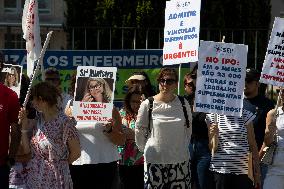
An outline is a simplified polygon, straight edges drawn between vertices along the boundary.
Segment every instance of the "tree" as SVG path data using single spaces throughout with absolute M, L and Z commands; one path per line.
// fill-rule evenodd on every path
M 166 0 L 84 0 L 65 0 L 68 8 L 66 14 L 67 21 L 66 24 L 66 30 L 72 37 L 72 31 L 69 27 L 89 27 L 87 31 L 87 37 L 94 40 L 87 40 L 87 49 L 96 49 L 98 44 L 101 49 L 109 49 L 110 39 L 112 49 L 122 49 L 122 44 L 121 39 L 123 34 L 125 43 L 123 48 L 133 48 L 134 31 L 136 31 L 136 38 L 138 42 L 135 48 L 145 48 L 145 37 L 147 33 L 152 33 L 148 37 L 149 49 L 160 41 L 156 39 L 161 36 L 160 31 L 162 31 L 164 26 L 164 15 Z M 245 43 L 249 45 L 249 64 L 251 67 L 254 57 L 254 50 L 251 48 L 255 46 L 256 36 L 258 40 L 257 43 L 258 49 L 257 53 L 262 56 L 257 62 L 262 62 L 266 50 L 271 13 L 270 0 L 234 0 L 217 0 L 211 1 L 205 0 L 201 0 L 201 39 L 218 41 L 220 38 L 220 30 L 222 35 L 226 35 L 226 41 L 237 43 Z M 75 49 L 84 49 L 84 28 L 75 32 Z M 98 37 L 103 40 L 98 43 L 94 42 Z M 244 36 L 242 30 L 247 30 Z M 255 34 L 257 30 L 263 31 Z M 126 27 L 122 30 L 118 27 Z M 232 31 L 234 34 L 234 40 L 232 37 Z M 207 34 L 210 29 L 210 36 Z M 109 34 L 112 33 L 111 40 Z

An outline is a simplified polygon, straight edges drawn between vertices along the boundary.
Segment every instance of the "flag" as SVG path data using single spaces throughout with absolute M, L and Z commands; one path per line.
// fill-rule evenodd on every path
M 22 23 L 23 37 L 26 41 L 27 59 L 27 75 L 31 78 L 34 68 L 34 62 L 39 59 L 41 48 L 40 30 L 38 12 L 38 4 L 37 0 L 25 0 L 25 3 L 23 11 Z

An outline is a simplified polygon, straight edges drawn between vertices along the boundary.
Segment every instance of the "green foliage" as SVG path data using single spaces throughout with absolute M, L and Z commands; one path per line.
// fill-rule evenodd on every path
M 98 38 L 105 40 L 99 43 L 100 49 L 109 49 L 110 40 L 112 44 L 111 49 L 122 49 L 121 35 L 125 35 L 124 39 L 125 45 L 123 48 L 133 48 L 134 29 L 130 30 L 130 28 L 122 30 L 117 27 L 132 27 L 136 28 L 136 39 L 141 43 L 136 45 L 136 48 L 145 48 L 145 37 L 147 32 L 155 35 L 155 37 L 149 35 L 148 48 L 152 45 L 157 47 L 157 44 L 162 44 L 158 38 L 163 34 L 158 30 L 153 30 L 153 28 L 159 28 L 161 31 L 164 26 L 164 15 L 166 0 L 77 0 L 64 0 L 67 4 L 68 9 L 65 14 L 67 19 L 66 24 L 66 29 L 70 35 L 69 41 L 71 41 L 72 31 L 71 27 L 76 27 L 75 36 L 75 49 L 85 49 L 84 36 L 85 28 L 88 27 L 87 34 L 87 49 L 97 49 L 97 42 L 93 42 Z M 201 39 L 218 41 L 220 37 L 220 30 L 231 29 L 236 31 L 242 29 L 269 29 L 271 8 L 270 5 L 270 0 L 201 0 Z M 267 31 L 259 33 L 258 46 L 260 50 L 259 54 L 265 54 L 268 33 Z M 249 46 L 254 46 L 255 32 L 245 34 L 246 42 Z M 244 36 L 241 34 L 235 36 L 233 42 L 242 43 Z M 227 41 L 231 41 L 230 37 L 232 33 L 221 33 L 226 36 Z M 205 31 L 211 30 L 210 37 L 208 37 L 206 32 L 202 34 L 202 30 Z M 111 40 L 109 37 L 109 32 L 112 32 Z M 98 27 L 104 27 L 104 29 L 97 30 Z M 215 35 L 212 30 L 217 30 Z M 147 30 L 152 27 L 151 31 Z

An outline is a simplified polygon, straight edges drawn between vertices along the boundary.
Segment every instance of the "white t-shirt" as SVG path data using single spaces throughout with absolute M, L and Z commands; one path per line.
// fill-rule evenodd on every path
M 81 154 L 80 158 L 73 162 L 73 165 L 94 164 L 103 163 L 108 163 L 119 160 L 119 154 L 117 148 L 117 146 L 111 142 L 109 138 L 102 132 L 106 128 L 100 123 L 92 122 L 88 123 L 82 122 L 77 122 L 77 123 L 76 127 L 79 132 L 80 141 L 81 149 Z
M 210 166 L 210 170 L 220 173 L 227 174 L 225 173 L 244 174 L 248 174 L 248 162 L 249 146 L 247 136 L 247 129 L 245 125 L 247 125 L 255 118 L 255 114 L 243 109 L 242 117 L 219 115 L 217 113 L 217 119 L 219 131 L 218 140 L 219 138 L 218 146 L 217 150 L 211 160 Z M 206 115 L 211 124 L 214 122 L 214 113 Z
M 148 125 L 149 121 L 148 119 L 149 101 L 148 99 L 142 102 L 139 109 L 136 123 L 135 128 L 135 137 L 136 143 L 140 151 L 144 151 L 145 163 L 166 164 L 172 164 L 184 162 L 189 160 L 189 153 L 188 146 L 190 141 L 191 131 L 192 131 L 191 122 L 192 119 L 190 107 L 187 101 L 185 99 L 185 103 L 190 124 L 189 123 L 190 127 L 188 129 L 185 123 L 185 119 L 182 106 L 180 101 L 177 96 L 174 100 L 168 103 L 160 102 L 154 100 L 153 105 L 152 115 L 151 128 L 151 133 L 146 143 L 145 136 L 148 130 Z

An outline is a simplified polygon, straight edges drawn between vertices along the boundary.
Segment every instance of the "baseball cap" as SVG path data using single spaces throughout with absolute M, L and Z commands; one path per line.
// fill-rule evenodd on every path
M 261 75 L 259 71 L 253 68 L 249 68 L 247 69 L 246 70 L 246 76 L 245 80 L 248 81 L 259 81 L 260 77 L 260 75 Z

